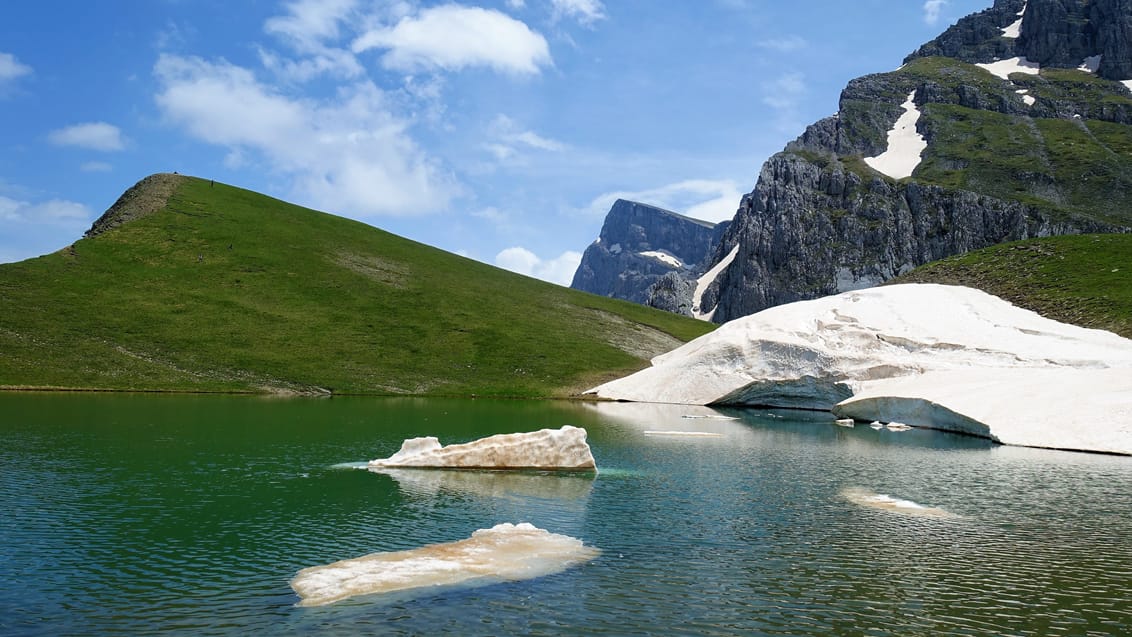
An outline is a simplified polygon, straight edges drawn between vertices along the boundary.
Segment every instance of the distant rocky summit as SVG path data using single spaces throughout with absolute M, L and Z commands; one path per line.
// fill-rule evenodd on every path
M 576 288 L 636 301 L 722 323 L 776 305 L 874 286 L 926 263 L 1010 240 L 1090 232 L 1127 232 L 1132 225 L 1132 0 L 996 0 L 991 8 L 965 18 L 907 57 L 901 69 L 854 79 L 842 92 L 836 115 L 817 122 L 764 164 L 754 189 L 739 202 L 735 218 L 711 244 L 711 254 L 702 262 L 692 253 L 682 254 L 641 218 L 661 218 L 642 205 L 618 201 L 599 240 L 588 249 L 573 283 Z M 682 267 L 663 263 L 662 252 L 678 256 Z
M 729 222 L 714 224 L 642 203 L 618 199 L 608 213 L 598 239 L 587 248 L 571 284 L 572 288 L 606 296 L 652 305 L 678 313 L 692 315 L 695 280 Z

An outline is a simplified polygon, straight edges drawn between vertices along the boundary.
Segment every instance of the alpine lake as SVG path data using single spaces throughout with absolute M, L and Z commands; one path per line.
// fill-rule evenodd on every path
M 226 396 L 0 393 L 0 635 L 184 634 L 189 635 L 871 635 L 1129 635 L 1132 623 L 1132 458 L 998 446 L 984 440 L 925 430 L 897 431 L 839 427 L 823 413 L 579 402 L 357 398 L 291 399 Z M 503 522 L 526 522 L 601 550 L 599 557 L 558 573 L 521 581 L 494 580 L 354 597 L 330 605 L 304 608 L 288 584 L 300 569 L 354 557 L 459 540 Z M 381 474 L 364 469 L 365 461 L 395 453 L 404 438 L 433 435 L 446 444 L 569 424 L 586 428 L 598 473 L 402 471 Z M 949 514 L 913 516 L 908 509 L 863 506 L 847 493 L 890 494 Z M 714 436 L 656 435 L 657 431 L 707 432 Z

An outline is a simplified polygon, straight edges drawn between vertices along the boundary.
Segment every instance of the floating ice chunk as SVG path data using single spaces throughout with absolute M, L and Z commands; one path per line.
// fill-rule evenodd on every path
M 657 260 L 673 268 L 680 268 L 684 267 L 684 263 L 677 257 L 665 251 L 644 251 L 637 254 Z
M 528 469 L 551 470 L 592 470 L 597 467 L 586 439 L 586 429 L 566 425 L 559 429 L 544 429 L 533 432 L 494 435 L 467 443 L 441 446 L 437 438 L 427 437 L 408 439 L 404 441 L 400 450 L 388 458 L 371 460 L 368 467 L 418 467 L 464 469 Z
M 1077 69 L 1080 70 L 1095 74 L 1098 71 L 1102 57 L 1101 55 L 1095 55 L 1084 59 L 1082 63 Z
M 1016 57 L 989 63 L 984 63 L 975 65 L 986 70 L 996 76 L 1008 80 L 1011 73 L 1023 73 L 1033 75 L 1039 74 L 1040 70 L 1040 66 L 1036 63 L 1030 62 L 1026 57 Z
M 910 515 L 928 517 L 951 518 L 958 517 L 957 515 L 939 508 L 927 507 L 912 501 L 895 498 L 886 494 L 879 494 L 869 490 L 857 487 L 849 487 L 841 490 L 841 495 L 848 501 L 861 506 Z
M 887 150 L 878 156 L 863 159 L 870 167 L 894 179 L 909 177 L 920 162 L 923 151 L 927 148 L 927 141 L 916 131 L 916 124 L 920 116 L 914 101 L 916 91 L 913 91 L 902 105 L 905 111 L 898 119 L 887 135 Z
M 1023 18 L 1026 8 L 1026 3 L 1024 3 L 1022 10 L 1017 13 L 1018 18 L 1019 19 L 1002 29 L 1002 37 L 1017 39 L 1021 34 L 1021 30 L 1023 22 Z
M 855 420 L 851 418 L 840 418 L 835 420 L 835 424 L 839 426 L 851 428 L 855 428 Z
M 702 298 L 707 289 L 718 277 L 734 260 L 737 254 L 739 247 L 737 243 L 728 254 L 719 262 L 697 280 L 696 288 L 694 292 L 692 313 L 694 317 L 702 320 L 711 321 L 715 312 L 715 308 L 707 312 L 702 311 L 703 305 Z
M 474 532 L 470 538 L 450 543 L 430 545 L 413 550 L 379 553 L 301 570 L 289 584 L 301 599 L 300 606 L 320 606 L 358 595 L 384 593 L 426 587 L 462 584 L 479 584 L 530 579 L 563 571 L 572 566 L 588 562 L 601 554 L 599 549 L 585 546 L 582 541 L 572 537 L 551 533 L 527 523 L 513 524 L 506 523 Z

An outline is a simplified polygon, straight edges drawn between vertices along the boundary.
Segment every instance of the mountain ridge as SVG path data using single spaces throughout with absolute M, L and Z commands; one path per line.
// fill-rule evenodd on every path
M 1117 27 L 1058 29 L 1055 22 L 1072 0 L 998 0 L 990 9 L 967 17 L 909 56 L 902 69 L 853 79 L 842 93 L 837 115 L 818 121 L 764 164 L 754 190 L 744 196 L 734 219 L 710 260 L 717 265 L 735 248 L 739 255 L 720 273 L 718 303 L 712 319 L 720 323 L 776 305 L 876 285 L 930 261 L 1008 241 L 1053 235 L 1127 231 L 1132 224 L 1132 100 L 1128 86 L 1108 76 L 1125 73 L 1124 64 L 1103 62 L 1107 51 L 1124 51 L 1132 33 L 1132 4 L 1125 0 L 1099 0 L 1086 7 L 1089 16 L 1119 14 Z M 927 143 L 910 177 L 895 178 L 872 169 L 865 160 L 888 151 L 888 136 L 910 102 L 916 113 L 915 132 Z M 994 59 L 1024 51 L 1063 67 L 1039 69 L 1022 57 Z M 1007 37 L 1011 26 L 1021 18 L 1018 37 Z M 966 59 L 935 55 L 950 50 Z M 1070 65 L 1066 57 L 1080 54 L 1084 56 Z

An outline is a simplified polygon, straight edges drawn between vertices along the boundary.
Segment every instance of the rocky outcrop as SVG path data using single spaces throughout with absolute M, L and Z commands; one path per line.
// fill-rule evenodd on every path
M 968 191 L 914 182 L 900 183 L 878 176 L 862 176 L 833 161 L 824 166 L 798 153 L 779 153 L 765 164 L 756 189 L 742 199 L 736 218 L 716 253 L 720 259 L 737 244 L 739 254 L 721 276 L 715 321 L 721 323 L 777 305 L 878 285 L 921 264 L 1006 241 L 1071 233 L 1112 231 L 1115 226 L 1087 218 L 1055 218 L 1037 208 Z
M 713 243 L 722 234 L 716 224 L 694 219 L 650 205 L 619 199 L 613 205 L 608 213 L 598 239 L 587 248 L 571 285 L 575 289 L 641 303 L 648 303 L 652 286 L 670 273 L 682 276 L 692 273 L 710 255 Z M 672 311 L 679 311 L 679 301 L 675 301 Z M 682 313 L 689 313 L 686 307 Z
M 1086 2 L 1079 0 L 998 0 L 993 7 L 962 19 L 934 40 L 924 45 L 904 61 L 931 56 L 945 56 L 973 63 L 983 63 L 1015 57 L 1023 57 L 1043 67 L 1077 68 L 1088 58 L 1100 56 L 1095 72 L 1100 77 L 1116 81 L 1132 79 L 1132 0 L 1101 0 Z M 1017 21 L 1022 18 L 1016 37 L 1008 37 L 1004 30 Z
M 1126 231 L 1132 224 L 1132 159 L 1125 150 L 1132 145 L 1132 92 L 1121 80 L 1132 80 L 1132 0 L 998 0 L 992 8 L 965 18 L 908 57 L 901 70 L 853 79 L 842 93 L 837 115 L 817 122 L 763 166 L 754 190 L 745 196 L 704 271 L 737 254 L 701 298 L 699 312 L 719 324 L 779 304 L 876 285 L 924 263 L 1006 241 L 1071 233 Z M 915 110 L 914 128 L 927 144 L 912 160 L 911 176 L 883 174 L 868 163 L 888 151 L 890 135 L 909 108 Z M 673 280 L 658 283 L 656 297 L 669 305 L 682 303 L 685 290 Z M 1032 63 L 1061 69 L 1039 73 Z
M 186 177 L 172 173 L 157 173 L 149 176 L 141 180 L 124 192 L 114 204 L 92 224 L 91 228 L 85 233 L 83 237 L 93 237 L 136 219 L 150 215 L 164 207 L 179 185 Z

